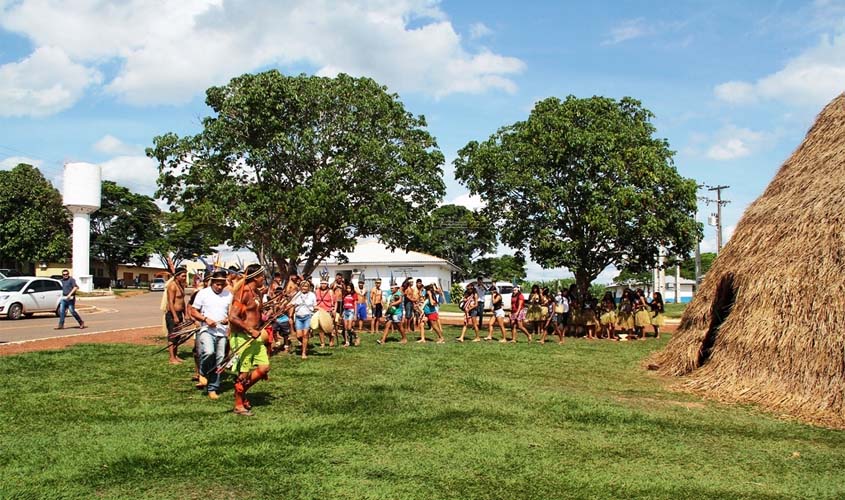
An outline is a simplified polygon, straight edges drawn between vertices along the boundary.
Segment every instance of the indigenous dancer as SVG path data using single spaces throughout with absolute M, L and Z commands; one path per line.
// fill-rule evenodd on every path
M 364 332 L 364 323 L 367 319 L 367 294 L 364 281 L 359 279 L 356 291 L 357 297 L 357 306 L 356 315 L 358 323 L 358 332 Z M 356 340 L 360 343 L 360 339 L 356 339 Z
M 244 282 L 235 293 L 229 312 L 228 318 L 231 326 L 230 349 L 237 354 L 233 369 L 237 375 L 234 387 L 235 394 L 234 413 L 243 416 L 252 416 L 251 406 L 246 397 L 246 392 L 261 379 L 266 379 L 270 369 L 268 352 L 260 338 L 262 295 L 260 291 L 264 284 L 264 268 L 256 263 L 246 267 Z
M 425 327 L 426 319 L 424 311 L 424 306 L 426 301 L 427 295 L 423 285 L 422 279 L 418 278 L 415 284 L 415 295 L 417 300 L 414 304 L 413 315 L 414 320 L 419 327 L 420 339 L 416 342 L 421 343 L 426 342 L 425 333 Z
M 488 330 L 488 335 L 484 340 L 494 340 L 493 334 L 494 326 L 497 324 L 502 333 L 502 337 L 499 343 L 505 343 L 508 341 L 506 331 L 504 325 L 504 307 L 503 298 L 495 285 L 491 289 L 491 304 L 493 311 L 493 318 L 489 321 Z
M 169 335 L 173 334 L 179 324 L 183 322 L 185 309 L 185 288 L 187 277 L 187 269 L 184 267 L 179 267 L 175 269 L 173 280 L 166 286 L 167 309 L 165 315 L 165 322 L 168 334 Z M 171 342 L 169 349 L 169 364 L 178 364 L 184 362 L 178 356 L 178 346 Z
M 317 308 L 327 312 L 330 316 L 334 317 L 334 293 L 329 289 L 328 282 L 328 274 L 321 275 L 320 287 L 315 292 L 317 304 Z M 323 329 L 319 329 L 320 346 L 321 348 L 325 347 L 325 339 Z M 330 334 L 330 347 L 334 347 L 334 330 Z
M 632 299 L 633 291 L 626 289 L 623 293 L 619 305 L 617 319 L 617 326 L 625 337 L 620 337 L 620 340 L 627 340 L 631 337 L 631 333 L 634 327 L 634 316 Z
M 639 333 L 639 338 L 645 339 L 646 335 L 646 329 L 650 324 L 651 316 L 649 312 L 649 307 L 642 289 L 637 289 L 634 297 L 635 323 L 635 338 Z
M 612 293 L 608 291 L 603 297 L 600 306 L 600 313 L 601 337 L 610 340 L 618 340 L 615 334 L 615 325 L 617 320 L 615 311 L 616 307 L 615 300 Z
M 528 303 L 528 308 L 526 314 L 526 320 L 529 322 L 531 334 L 538 334 L 543 320 L 543 316 L 541 302 L 542 299 L 539 285 L 533 285 L 529 294 Z
M 445 339 L 443 335 L 442 328 L 439 318 L 439 303 L 437 290 L 435 284 L 430 284 L 425 287 L 425 296 L 423 308 L 423 312 L 429 323 L 430 328 L 436 333 L 437 337 L 436 343 L 444 343 Z M 426 341 L 423 334 L 422 342 Z
M 472 283 L 467 285 L 462 302 L 462 309 L 464 313 L 464 322 L 460 336 L 456 340 L 459 342 L 464 342 L 465 334 L 468 326 L 472 325 L 474 332 L 474 337 L 473 342 L 480 342 L 481 340 L 478 322 L 478 296 Z
M 382 290 L 380 289 L 381 279 L 377 278 L 375 281 L 374 287 L 370 293 L 370 301 L 372 309 L 371 333 L 375 334 L 380 326 L 380 321 L 382 317 L 383 309 L 383 299 Z
M 404 314 L 403 303 L 403 294 L 400 292 L 398 283 L 393 282 L 390 284 L 391 290 L 391 294 L 387 312 L 387 320 L 383 334 L 381 339 L 376 341 L 379 344 L 384 344 L 392 328 L 397 328 L 400 332 L 401 338 L 400 343 L 405 344 L 407 341 L 406 334 L 403 323 Z
M 525 298 L 522 294 L 519 286 L 514 286 L 512 291 L 510 320 L 512 333 L 510 342 L 515 343 L 517 342 L 517 329 L 520 330 L 527 336 L 529 344 L 532 340 L 532 336 L 526 328 L 525 325 L 526 310 L 525 305 Z
M 651 324 L 653 328 L 656 339 L 659 339 L 660 333 L 660 329 L 664 324 L 664 317 L 665 307 L 661 292 L 654 292 L 652 301 L 650 305 L 651 313 Z
M 342 318 L 343 309 L 342 304 L 343 295 L 345 288 L 345 281 L 341 273 L 337 273 L 334 281 L 330 286 L 334 296 L 334 313 L 332 316 L 334 320 L 332 332 L 329 344 L 330 347 L 334 347 L 336 338 L 339 344 L 340 341 L 338 329 L 342 329 L 342 334 L 344 341 L 346 341 L 347 333 Z
M 353 344 L 355 335 L 353 331 L 356 312 L 355 310 L 357 303 L 357 295 L 351 283 L 345 283 L 342 295 L 342 311 L 344 347 L 348 347 Z
M 215 369 L 224 361 L 227 341 L 229 308 L 232 301 L 232 295 L 226 288 L 226 271 L 216 271 L 211 276 L 210 285 L 199 291 L 194 297 L 191 313 L 194 319 L 202 324 L 196 340 L 200 375 L 200 386 L 204 381 L 209 399 L 217 400 L 220 386 L 220 373 Z
M 292 301 L 294 308 L 294 312 L 295 334 L 301 346 L 301 359 L 307 359 L 307 351 L 310 332 L 309 332 L 312 315 L 317 311 L 317 299 L 315 293 L 310 290 L 311 286 L 311 281 L 302 279 L 300 283 L 299 294 L 294 297 Z

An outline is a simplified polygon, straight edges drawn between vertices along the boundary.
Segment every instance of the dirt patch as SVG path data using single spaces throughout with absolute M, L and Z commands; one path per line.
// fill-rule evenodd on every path
M 72 336 L 61 337 L 10 344 L 0 344 L 0 356 L 18 354 L 28 352 L 44 350 L 61 349 L 77 344 L 86 343 L 124 343 L 144 345 L 159 345 L 164 346 L 164 339 L 160 327 L 148 327 L 118 331 L 103 332 Z

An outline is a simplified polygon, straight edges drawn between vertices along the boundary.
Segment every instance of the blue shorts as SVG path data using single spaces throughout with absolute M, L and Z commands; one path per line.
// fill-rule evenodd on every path
M 366 303 L 361 303 L 357 305 L 357 315 L 358 319 L 362 320 L 366 320 L 367 318 L 367 307 Z
M 404 305 L 404 317 L 408 319 L 412 318 L 414 314 L 414 304 L 411 302 L 405 302 Z
M 395 314 L 390 316 L 392 322 L 397 323 L 401 323 L 402 319 L 403 319 L 403 315 L 401 310 L 400 310 Z
M 295 316 L 295 331 L 308 330 L 310 327 L 312 315 L 305 316 Z
M 351 321 L 355 319 L 355 311 L 352 309 L 345 309 L 344 308 L 342 318 L 343 316 L 343 320 L 347 321 Z

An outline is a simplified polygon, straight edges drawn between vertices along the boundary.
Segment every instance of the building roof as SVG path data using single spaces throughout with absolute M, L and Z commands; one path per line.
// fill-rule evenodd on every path
M 445 259 L 420 252 L 400 250 L 402 249 L 391 250 L 385 245 L 375 239 L 359 239 L 354 250 L 345 254 L 349 263 L 362 264 L 385 264 L 389 265 L 404 264 L 436 264 L 445 265 L 454 269 L 459 268 Z M 347 263 L 338 262 L 336 257 L 330 257 L 323 262 L 327 265 L 343 265 Z

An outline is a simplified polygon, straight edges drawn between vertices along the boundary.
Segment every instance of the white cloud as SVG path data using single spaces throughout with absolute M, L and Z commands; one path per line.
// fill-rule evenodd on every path
M 825 104 L 845 89 L 845 33 L 834 36 L 826 35 L 821 37 L 818 44 L 787 62 L 783 68 L 754 82 L 731 81 L 715 86 L 714 93 L 718 99 L 734 104 L 746 104 L 761 99 L 776 100 L 800 106 L 809 106 L 816 108 Z
M 494 31 L 481 22 L 475 22 L 470 27 L 470 39 L 478 39 L 490 35 Z
M 145 156 L 118 156 L 102 163 L 102 179 L 110 180 L 137 193 L 153 196 L 157 188 L 156 182 L 158 175 L 157 162 Z
M 732 160 L 748 156 L 750 155 L 768 140 L 767 135 L 761 132 L 757 132 L 746 128 L 739 128 L 732 125 L 728 125 L 720 130 L 716 135 L 716 142 L 706 151 L 706 157 L 713 160 L 720 161 Z
M 43 165 L 43 161 L 21 156 L 11 156 L 13 157 L 8 157 L 0 161 L 0 170 L 10 170 L 22 163 L 31 165 L 39 169 Z
M 93 149 L 101 153 L 113 155 L 134 155 L 142 152 L 142 148 L 124 143 L 123 141 L 109 134 L 107 134 L 99 140 L 93 145 Z
M 755 86 L 749 83 L 740 81 L 730 81 L 717 85 L 714 89 L 714 93 L 718 99 L 734 104 L 743 104 L 756 101 L 757 97 L 755 93 Z
M 19 62 L 8 63 L 0 67 L 0 116 L 45 116 L 59 112 L 70 107 L 80 98 L 87 87 L 100 82 L 101 76 L 98 71 L 73 62 L 62 49 L 52 47 L 39 47 L 28 57 Z
M 637 18 L 623 21 L 611 30 L 607 38 L 600 45 L 612 45 L 638 38 L 651 34 L 653 30 L 647 26 L 643 18 Z
M 457 92 L 481 92 L 493 89 L 513 92 L 517 85 L 511 78 L 525 68 L 523 61 L 484 50 L 470 52 L 437 4 L 430 0 L 377 0 L 335 3 L 303 0 L 259 3 L 215 0 L 172 1 L 164 5 L 138 0 L 109 4 L 107 8 L 87 0 L 66 1 L 44 0 L 13 3 L 0 10 L 0 27 L 28 36 L 37 47 L 60 46 L 74 60 L 95 67 L 108 62 L 120 62 L 116 77 L 106 84 L 106 90 L 133 104 L 183 103 L 212 85 L 221 84 L 241 73 L 267 67 L 304 64 L 315 67 L 318 74 L 331 75 L 343 72 L 358 76 L 369 76 L 397 91 L 423 92 L 438 97 Z
M 465 207 L 471 210 L 475 210 L 486 207 L 486 205 L 482 199 L 477 195 L 471 195 L 469 191 L 454 198 L 449 204 L 460 205 Z

